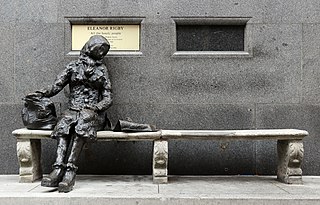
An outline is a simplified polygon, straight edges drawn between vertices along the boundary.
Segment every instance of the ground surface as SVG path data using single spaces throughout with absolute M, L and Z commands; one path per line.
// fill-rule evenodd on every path
M 247 204 L 289 204 L 291 205 L 320 204 L 320 177 L 310 176 L 303 177 L 304 185 L 289 185 L 278 182 L 274 176 L 198 176 L 194 177 L 182 176 L 170 176 L 168 184 L 153 184 L 151 176 L 77 176 L 76 184 L 73 191 L 69 193 L 58 193 L 57 189 L 51 188 L 41 187 L 40 182 L 30 183 L 18 183 L 18 175 L 0 175 L 0 205 L 14 204 L 17 205 L 42 204 L 53 205 L 76 204 L 80 205 L 101 204 L 115 204 L 119 205 L 130 204 L 134 205 L 169 204 L 181 204 L 186 205 L 193 204 L 218 204 L 222 205 L 227 204 Z

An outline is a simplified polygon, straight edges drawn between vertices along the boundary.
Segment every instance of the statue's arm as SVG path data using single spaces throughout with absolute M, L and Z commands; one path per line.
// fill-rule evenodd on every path
M 58 74 L 54 82 L 51 87 L 48 88 L 50 89 L 44 89 L 36 91 L 36 93 L 40 93 L 44 96 L 47 97 L 51 97 L 56 95 L 57 94 L 68 84 L 69 80 L 70 71 L 69 64 L 65 69 Z
M 111 83 L 107 73 L 105 73 L 104 77 L 104 81 L 101 90 L 101 94 L 102 98 L 96 106 L 97 110 L 99 111 L 103 111 L 108 109 L 112 104 L 112 94 Z

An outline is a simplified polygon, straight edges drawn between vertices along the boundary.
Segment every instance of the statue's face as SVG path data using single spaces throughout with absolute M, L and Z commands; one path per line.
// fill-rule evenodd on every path
M 95 44 L 91 46 L 88 49 L 87 55 L 90 57 L 95 60 L 99 60 L 103 59 L 103 57 L 107 54 L 108 50 L 108 47 L 103 44 Z

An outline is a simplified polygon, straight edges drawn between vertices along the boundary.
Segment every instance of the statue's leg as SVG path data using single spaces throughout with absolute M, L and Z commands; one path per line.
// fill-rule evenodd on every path
M 70 155 L 68 159 L 66 167 L 66 171 L 64 175 L 63 179 L 59 184 L 59 192 L 69 192 L 72 190 L 75 183 L 75 180 L 77 168 L 76 164 L 77 162 L 83 147 L 85 143 L 85 139 L 76 135 L 73 140 L 73 142 Z
M 57 149 L 56 153 L 57 157 L 56 156 L 56 161 L 53 165 L 53 171 L 47 176 L 43 178 L 41 184 L 42 186 L 51 187 L 57 187 L 60 181 L 62 181 L 63 176 L 65 172 L 65 166 L 64 162 L 66 157 L 66 155 L 70 141 L 71 140 L 66 137 L 58 137 L 57 140 Z
M 65 161 L 66 157 L 66 152 L 67 154 L 68 147 L 70 143 L 70 139 L 65 137 L 61 137 L 57 139 L 58 143 L 57 150 L 56 155 L 57 153 L 57 156 L 55 164 L 60 164 L 58 165 L 62 164 L 63 165 Z

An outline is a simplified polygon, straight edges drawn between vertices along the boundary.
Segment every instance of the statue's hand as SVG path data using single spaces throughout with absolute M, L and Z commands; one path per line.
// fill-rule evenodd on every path
M 39 98 L 43 97 L 43 94 L 36 92 L 32 93 L 30 93 L 26 95 L 26 98 L 31 99 Z
M 44 89 L 40 89 L 42 90 L 38 90 L 32 93 L 27 94 L 25 98 L 23 99 L 27 99 L 40 100 L 38 99 L 44 97 L 48 95 L 49 91 Z
M 45 89 L 41 89 L 34 92 L 42 96 L 46 96 L 49 92 L 49 91 Z
M 98 111 L 98 107 L 95 105 L 86 104 L 84 107 L 86 108 L 84 109 L 88 109 L 96 112 Z

